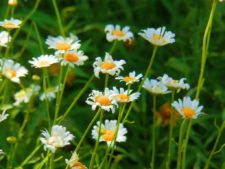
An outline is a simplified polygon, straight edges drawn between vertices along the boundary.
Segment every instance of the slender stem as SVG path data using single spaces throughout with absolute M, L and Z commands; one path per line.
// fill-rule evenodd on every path
M 169 139 L 168 152 L 166 164 L 166 169 L 170 169 L 171 154 L 171 150 L 173 137 L 173 124 L 174 112 L 172 106 L 170 106 L 170 119 L 169 134 Z M 173 103 L 175 94 L 175 92 L 174 90 L 171 94 L 171 104 Z
M 98 117 L 101 111 L 100 107 L 97 112 L 93 118 L 92 119 L 85 131 L 80 140 L 76 147 L 75 151 L 73 152 L 78 152 L 80 148 L 80 147 L 84 140 L 90 129 L 91 128 Z
M 49 169 L 54 169 L 54 157 L 55 157 L 54 153 L 52 153 L 50 159 L 50 165 Z
M 219 129 L 218 132 L 216 139 L 216 141 L 214 143 L 213 147 L 211 151 L 204 167 L 204 169 L 208 169 L 209 167 L 210 162 L 215 152 L 217 147 L 223 131 L 225 127 L 225 120 Z
M 57 19 L 59 28 L 60 30 L 61 35 L 64 37 L 65 37 L 65 32 L 64 31 L 62 22 L 59 11 L 56 1 L 57 0 L 52 0 L 53 4 Z
M 106 74 L 105 77 L 105 81 L 104 88 L 107 88 L 108 85 L 109 75 L 110 74 Z
M 98 169 L 101 169 L 103 166 L 110 152 L 110 146 L 107 146 L 107 148 L 105 154 L 101 163 Z
M 203 38 L 202 51 L 201 62 L 201 66 L 200 73 L 198 81 L 196 95 L 196 99 L 199 98 L 200 91 L 203 84 L 203 77 L 206 63 L 208 51 L 209 43 L 211 32 L 212 24 L 215 11 L 216 10 L 217 0 L 213 0 L 213 2 L 210 14 L 207 25 L 205 29 L 204 35 Z
M 116 39 L 113 43 L 113 46 L 111 48 L 109 53 L 112 54 L 114 51 L 117 45 L 117 41 Z
M 153 95 L 153 118 L 152 133 L 152 153 L 151 164 L 150 162 L 151 169 L 154 169 L 155 167 L 155 160 L 156 144 L 156 133 L 155 135 L 156 129 L 156 100 L 157 96 L 155 95 Z
M 152 66 L 154 62 L 156 54 L 158 48 L 156 45 L 153 50 L 151 58 L 149 62 L 149 64 L 147 68 L 144 76 L 139 86 L 137 91 L 140 92 L 141 89 L 144 83 L 144 82 L 148 76 L 150 72 Z M 135 102 L 133 101 L 130 105 L 126 113 L 126 115 L 123 121 L 125 123 L 132 109 Z
M 63 117 L 61 117 L 57 119 L 59 124 L 60 123 L 61 123 L 69 113 L 77 102 L 81 96 L 86 90 L 87 89 L 94 78 L 94 75 L 92 75 L 88 81 L 78 94 L 76 96 L 73 101 L 65 112 L 62 116 Z
M 21 163 L 20 167 L 22 167 L 27 164 L 30 160 L 36 153 L 37 151 L 38 153 L 38 151 L 41 147 L 41 145 L 40 145 L 36 147 L 25 160 Z
M 32 23 L 35 31 L 39 46 L 42 54 L 44 54 L 44 50 L 42 40 L 38 29 L 37 24 L 33 21 Z
M 98 147 L 101 134 L 101 130 L 103 115 L 103 110 L 101 110 L 100 113 L 99 127 L 98 132 L 98 137 L 95 143 L 95 145 L 94 150 L 92 154 L 90 163 L 89 168 L 89 169 L 93 169 L 94 165 L 94 163 L 97 152 Z
M 184 119 L 180 127 L 179 135 L 178 148 L 177 163 L 177 169 L 180 169 L 181 165 L 182 150 L 182 147 L 183 143 L 182 145 L 183 141 L 182 143 L 183 139 L 185 126 L 186 121 Z

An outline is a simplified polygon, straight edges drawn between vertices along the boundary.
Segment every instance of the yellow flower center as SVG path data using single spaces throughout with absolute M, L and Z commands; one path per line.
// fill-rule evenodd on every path
M 5 24 L 4 22 L 2 26 L 5 28 L 11 28 L 15 27 L 15 24 L 12 22 L 5 22 Z
M 100 67 L 103 69 L 109 70 L 114 68 L 117 66 L 113 63 L 103 62 L 105 63 L 102 63 Z
M 113 141 L 114 139 L 114 132 L 111 130 L 105 130 L 102 135 L 102 139 L 105 141 Z
M 80 169 L 86 169 L 86 167 L 80 162 L 75 162 L 71 167 L 71 168 Z
M 15 71 L 11 69 L 6 69 L 4 73 L 5 76 L 13 78 L 13 77 L 17 77 L 15 76 L 17 75 Z
M 95 98 L 95 102 L 101 103 L 100 104 L 100 105 L 105 106 L 110 106 L 112 104 L 110 99 L 106 96 L 99 96 Z
M 184 107 L 181 111 L 183 112 L 185 117 L 187 118 L 191 118 L 195 115 L 195 111 L 191 108 L 187 107 Z
M 137 79 L 134 77 L 127 76 L 122 79 L 126 82 L 135 81 Z
M 64 59 L 69 62 L 77 62 L 79 59 L 77 55 L 73 53 L 67 53 L 69 54 L 65 54 Z
M 115 96 L 114 97 L 122 102 L 127 102 L 129 100 L 129 96 L 125 94 L 119 94 Z
M 56 45 L 56 49 L 59 50 L 69 50 L 71 47 L 71 45 L 65 42 L 61 42 L 63 43 L 57 43 Z
M 50 65 L 50 62 L 46 60 L 40 60 L 38 63 L 38 67 L 46 67 Z
M 121 37 L 125 36 L 125 33 L 119 30 L 114 30 L 112 33 L 112 35 L 116 36 Z
M 163 37 L 159 35 L 155 34 L 153 34 L 153 40 L 156 40 L 154 41 L 163 39 Z

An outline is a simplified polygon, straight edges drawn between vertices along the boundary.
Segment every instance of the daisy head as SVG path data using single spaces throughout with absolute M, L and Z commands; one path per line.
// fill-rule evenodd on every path
M 104 92 L 96 91 L 98 90 L 93 90 L 89 96 L 86 101 L 86 103 L 92 106 L 92 110 L 94 110 L 98 107 L 100 107 L 100 108 L 109 112 L 110 111 L 112 111 L 113 114 L 115 112 L 115 108 L 117 105 L 117 103 L 114 97 L 114 95 L 113 91 L 112 91 L 107 88 L 105 88 Z
M 11 41 L 11 37 L 7 31 L 3 31 L 1 32 L 0 33 L 0 46 L 5 47 L 7 47 L 7 44 Z
M 180 114 L 183 118 L 188 119 L 196 119 L 200 114 L 204 114 L 200 111 L 203 109 L 203 106 L 199 106 L 199 101 L 195 100 L 191 100 L 191 98 L 189 97 L 184 97 L 183 100 L 179 99 L 179 100 L 172 103 L 172 105 Z
M 112 146 L 114 143 L 114 139 L 116 143 L 117 142 L 125 142 L 127 138 L 126 136 L 127 132 L 127 130 L 123 125 L 121 122 L 119 125 L 118 132 L 116 137 L 116 132 L 117 120 L 105 120 L 105 122 L 101 124 L 100 137 L 100 142 L 106 142 L 108 146 Z M 100 124 L 100 122 L 97 122 L 97 125 L 94 126 L 92 130 L 92 138 L 96 140 L 98 139 Z
M 0 60 L 0 70 L 1 70 L 3 75 L 7 78 L 13 82 L 18 83 L 20 83 L 20 79 L 21 77 L 25 77 L 28 73 L 28 70 L 24 67 L 19 64 L 20 63 L 15 63 L 14 61 L 10 59 L 5 59 L 7 60 Z
M 87 167 L 80 162 L 79 161 L 79 157 L 77 153 L 75 151 L 72 155 L 72 156 L 69 160 L 67 159 L 65 160 L 67 164 L 68 165 L 69 165 L 71 169 L 87 169 Z
M 143 31 L 138 34 L 155 46 L 162 46 L 172 43 L 176 42 L 175 41 L 174 36 L 175 38 L 175 34 L 170 31 L 166 31 L 166 28 L 164 27 L 160 27 L 156 29 L 152 28 L 149 28 L 142 30 Z
M 131 102 L 138 99 L 140 96 L 140 92 L 138 92 L 132 93 L 132 90 L 124 90 L 124 88 L 120 88 L 118 89 L 115 87 L 113 87 L 114 97 L 117 102 L 122 103 L 126 103 Z
M 130 85 L 136 82 L 139 82 L 143 75 L 142 74 L 136 75 L 136 72 L 135 71 L 131 72 L 130 72 L 128 76 L 119 76 L 114 79 L 117 79 L 121 81 L 126 83 L 126 85 Z
M 46 130 L 42 130 L 42 138 L 41 136 L 40 140 L 44 146 L 44 150 L 46 150 L 48 149 L 54 153 L 55 152 L 57 148 L 61 148 L 65 146 L 70 145 L 70 140 L 71 142 L 74 138 L 74 137 L 70 132 L 66 131 L 66 128 L 60 125 L 54 125 L 52 128 L 50 133 Z
M 108 74 L 112 76 L 117 75 L 115 76 L 119 75 L 120 71 L 123 70 L 123 66 L 126 62 L 124 60 L 116 61 L 113 60 L 111 55 L 110 54 L 106 52 L 104 60 L 101 59 L 101 57 L 97 57 L 94 63 L 93 64 L 94 69 L 94 73 L 97 78 L 99 78 L 99 73 L 101 72 L 105 74 Z
M 168 91 L 168 88 L 162 83 L 161 82 L 154 79 L 150 80 L 147 78 L 144 82 L 143 86 L 142 87 L 144 88 L 152 94 L 155 95 L 160 95 L 169 93 L 171 91 Z
M 49 49 L 53 49 L 58 51 L 59 53 L 63 53 L 70 50 L 78 50 L 80 47 L 81 46 L 78 40 L 73 36 L 72 36 L 65 38 L 61 36 L 54 37 L 50 36 L 48 36 L 46 42 L 45 42 L 48 46 Z
M 220 2 L 224 2 L 225 0 L 217 0 Z
M 120 25 L 115 25 L 115 26 L 111 24 L 107 25 L 106 25 L 105 29 L 106 35 L 106 39 L 110 42 L 111 42 L 115 40 L 122 41 L 126 42 L 127 40 L 130 44 L 131 42 L 134 38 L 134 36 L 132 32 L 130 31 L 130 27 L 128 26 L 123 27 L 125 28 L 121 28 Z
M 71 51 L 67 51 L 62 55 L 63 54 L 58 54 L 59 59 L 61 63 L 61 65 L 68 65 L 73 68 L 76 64 L 76 66 L 80 66 L 83 65 L 86 60 L 88 60 L 88 57 L 85 55 L 84 55 L 83 51 L 79 50 L 69 50 Z
M 181 80 L 175 80 L 167 75 L 168 74 L 164 74 L 163 76 L 158 78 L 161 82 L 167 86 L 170 90 L 179 92 L 182 88 L 184 91 L 184 89 L 188 90 L 190 87 L 190 85 L 189 84 L 184 82 L 184 80 L 187 80 L 184 78 L 179 79 Z
M 19 28 L 22 22 L 23 21 L 16 19 L 12 18 L 8 20 L 6 18 L 5 20 L 0 22 L 0 26 L 6 29 L 12 29 Z
M 43 101 L 46 99 L 47 96 L 48 101 L 50 101 L 56 98 L 56 93 L 61 90 L 62 90 L 62 84 L 58 85 L 54 87 L 51 87 L 47 88 L 47 91 L 42 93 L 39 98 L 42 102 Z
M 34 67 L 37 68 L 42 68 L 51 66 L 53 64 L 58 62 L 58 58 L 56 56 L 52 55 L 42 55 L 37 58 L 31 58 L 33 59 L 28 62 Z
M 7 119 L 7 118 L 9 114 L 6 114 L 6 109 L 4 109 L 2 113 L 0 115 L 0 122 L 1 122 Z

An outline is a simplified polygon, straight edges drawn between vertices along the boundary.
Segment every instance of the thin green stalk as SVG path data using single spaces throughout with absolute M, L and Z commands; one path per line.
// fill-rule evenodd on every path
M 166 169 L 170 169 L 171 155 L 171 151 L 173 136 L 173 124 L 174 112 L 172 106 L 170 106 L 170 119 L 169 134 L 169 138 L 168 151 L 166 165 Z M 174 90 L 171 94 L 171 104 L 173 103 L 175 94 L 175 92 Z
M 50 159 L 50 165 L 49 169 L 54 169 L 54 160 L 55 156 L 54 153 L 52 153 Z
M 98 133 L 98 137 L 95 143 L 95 145 L 94 150 L 92 154 L 91 159 L 89 166 L 89 169 L 93 169 L 94 165 L 95 161 L 94 163 L 97 152 L 98 147 L 101 134 L 101 129 L 103 117 L 103 110 L 101 110 L 100 115 L 99 126 Z
M 107 74 L 106 73 L 105 78 L 104 88 L 107 88 L 108 84 L 109 76 L 109 74 Z
M 30 160 L 38 151 L 41 147 L 41 145 L 40 145 L 36 147 L 25 160 L 21 163 L 20 167 L 22 167 L 27 164 Z
M 184 120 L 183 119 L 181 126 L 180 127 L 179 136 L 178 147 L 177 162 L 177 169 L 180 169 L 181 167 L 182 152 L 183 138 L 184 134 L 185 126 L 186 121 Z
M 51 123 L 51 119 L 49 107 L 49 103 L 47 93 L 47 72 L 48 74 L 47 69 L 44 68 L 43 71 L 43 86 L 45 97 L 46 111 L 48 117 L 48 121 L 49 127 L 50 129 Z
M 114 51 L 117 45 L 117 41 L 116 39 L 113 43 L 113 46 L 111 48 L 109 53 L 112 54 Z
M 215 152 L 217 147 L 223 131 L 225 127 L 225 120 L 219 129 L 218 132 L 216 139 L 216 141 L 214 143 L 213 147 L 211 151 L 204 167 L 204 169 L 208 169 L 209 167 L 210 162 Z
M 33 21 L 32 24 L 34 28 L 38 42 L 38 43 L 42 54 L 46 53 L 44 51 L 44 49 L 41 37 L 36 23 Z
M 196 95 L 196 99 L 199 98 L 199 93 L 200 95 L 201 88 L 203 84 L 203 77 L 206 63 L 208 51 L 209 43 L 211 32 L 212 25 L 213 21 L 214 14 L 216 9 L 217 1 L 218 0 L 213 0 L 213 2 L 210 14 L 207 25 L 205 29 L 204 35 L 203 38 L 202 50 L 201 63 L 200 73 L 198 81 Z
M 59 28 L 60 30 L 61 35 L 64 37 L 65 37 L 65 32 L 64 31 L 62 22 L 59 11 L 56 1 L 57 0 L 52 0 L 53 4 L 57 19 Z
M 182 160 L 182 169 L 185 169 L 186 155 L 187 147 L 189 139 L 190 132 L 192 124 L 192 119 L 189 119 L 188 124 L 186 135 L 183 145 L 183 149 Z
M 80 148 L 80 147 L 84 140 L 89 131 L 93 125 L 96 121 L 101 111 L 101 109 L 99 108 L 95 115 L 92 119 L 85 131 L 82 136 L 79 142 L 76 147 L 76 148 L 74 152 L 78 152 Z
M 152 133 L 152 153 L 151 164 L 150 162 L 151 169 L 154 169 L 155 167 L 155 161 L 156 145 L 156 132 L 155 134 L 156 130 L 156 103 L 157 105 L 156 101 L 157 97 L 156 95 L 153 95 L 153 118 Z
M 105 154 L 101 163 L 98 169 L 101 169 L 105 163 L 105 161 L 106 161 L 108 156 L 110 152 L 110 146 L 107 146 L 107 148 Z
M 81 96 L 86 90 L 87 89 L 94 78 L 94 75 L 92 75 L 88 81 L 78 94 L 76 96 L 73 101 L 65 112 L 62 116 L 63 117 L 58 118 L 58 123 L 61 123 L 69 113 L 77 102 Z
M 139 86 L 137 91 L 140 92 L 142 87 L 144 83 L 144 82 L 148 76 L 150 72 L 152 66 L 154 62 L 156 54 L 158 48 L 159 47 L 155 46 L 154 47 L 151 58 L 149 62 L 149 64 L 147 68 L 144 76 Z M 135 102 L 133 101 L 130 105 L 126 113 L 125 117 L 123 121 L 125 123 L 132 109 Z

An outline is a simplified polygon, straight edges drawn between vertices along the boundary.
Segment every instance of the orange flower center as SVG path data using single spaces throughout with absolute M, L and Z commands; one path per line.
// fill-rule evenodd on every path
M 155 34 L 153 34 L 153 40 L 156 40 L 154 41 L 163 39 L 163 37 L 159 35 Z
M 111 130 L 107 130 L 103 132 L 102 139 L 105 141 L 113 141 L 114 137 L 114 132 Z
M 187 118 L 191 118 L 195 115 L 195 111 L 192 109 L 188 107 L 184 107 L 181 111 L 183 112 L 185 117 Z
M 11 78 L 16 77 L 16 72 L 14 70 L 10 69 L 6 69 L 4 73 L 5 75 L 5 76 L 9 77 L 13 77 Z
M 50 65 L 50 62 L 46 60 L 40 60 L 38 63 L 38 67 L 46 67 Z
M 119 94 L 114 97 L 122 102 L 127 102 L 129 100 L 129 96 L 125 94 Z
M 65 54 L 64 59 L 69 62 L 77 62 L 79 59 L 77 55 L 73 53 L 67 53 L 69 54 Z
M 126 82 L 135 81 L 137 79 L 134 77 L 127 76 L 122 79 Z
M 56 45 L 56 49 L 59 50 L 69 50 L 71 47 L 71 45 L 65 42 L 61 42 L 63 43 L 57 43 Z
M 12 22 L 5 22 L 5 24 L 4 22 L 2 26 L 6 28 L 10 28 L 15 27 L 15 24 Z
M 74 168 L 79 169 L 86 169 L 86 167 L 80 162 L 76 162 L 70 167 Z
M 116 36 L 121 37 L 125 36 L 125 33 L 119 30 L 114 30 L 112 33 L 112 35 Z
M 110 106 L 112 104 L 110 99 L 106 96 L 99 96 L 95 98 L 95 102 L 101 103 L 100 104 L 100 105 L 105 106 Z
M 109 70 L 114 68 L 117 66 L 113 63 L 103 62 L 105 63 L 102 63 L 100 67 L 103 69 Z

